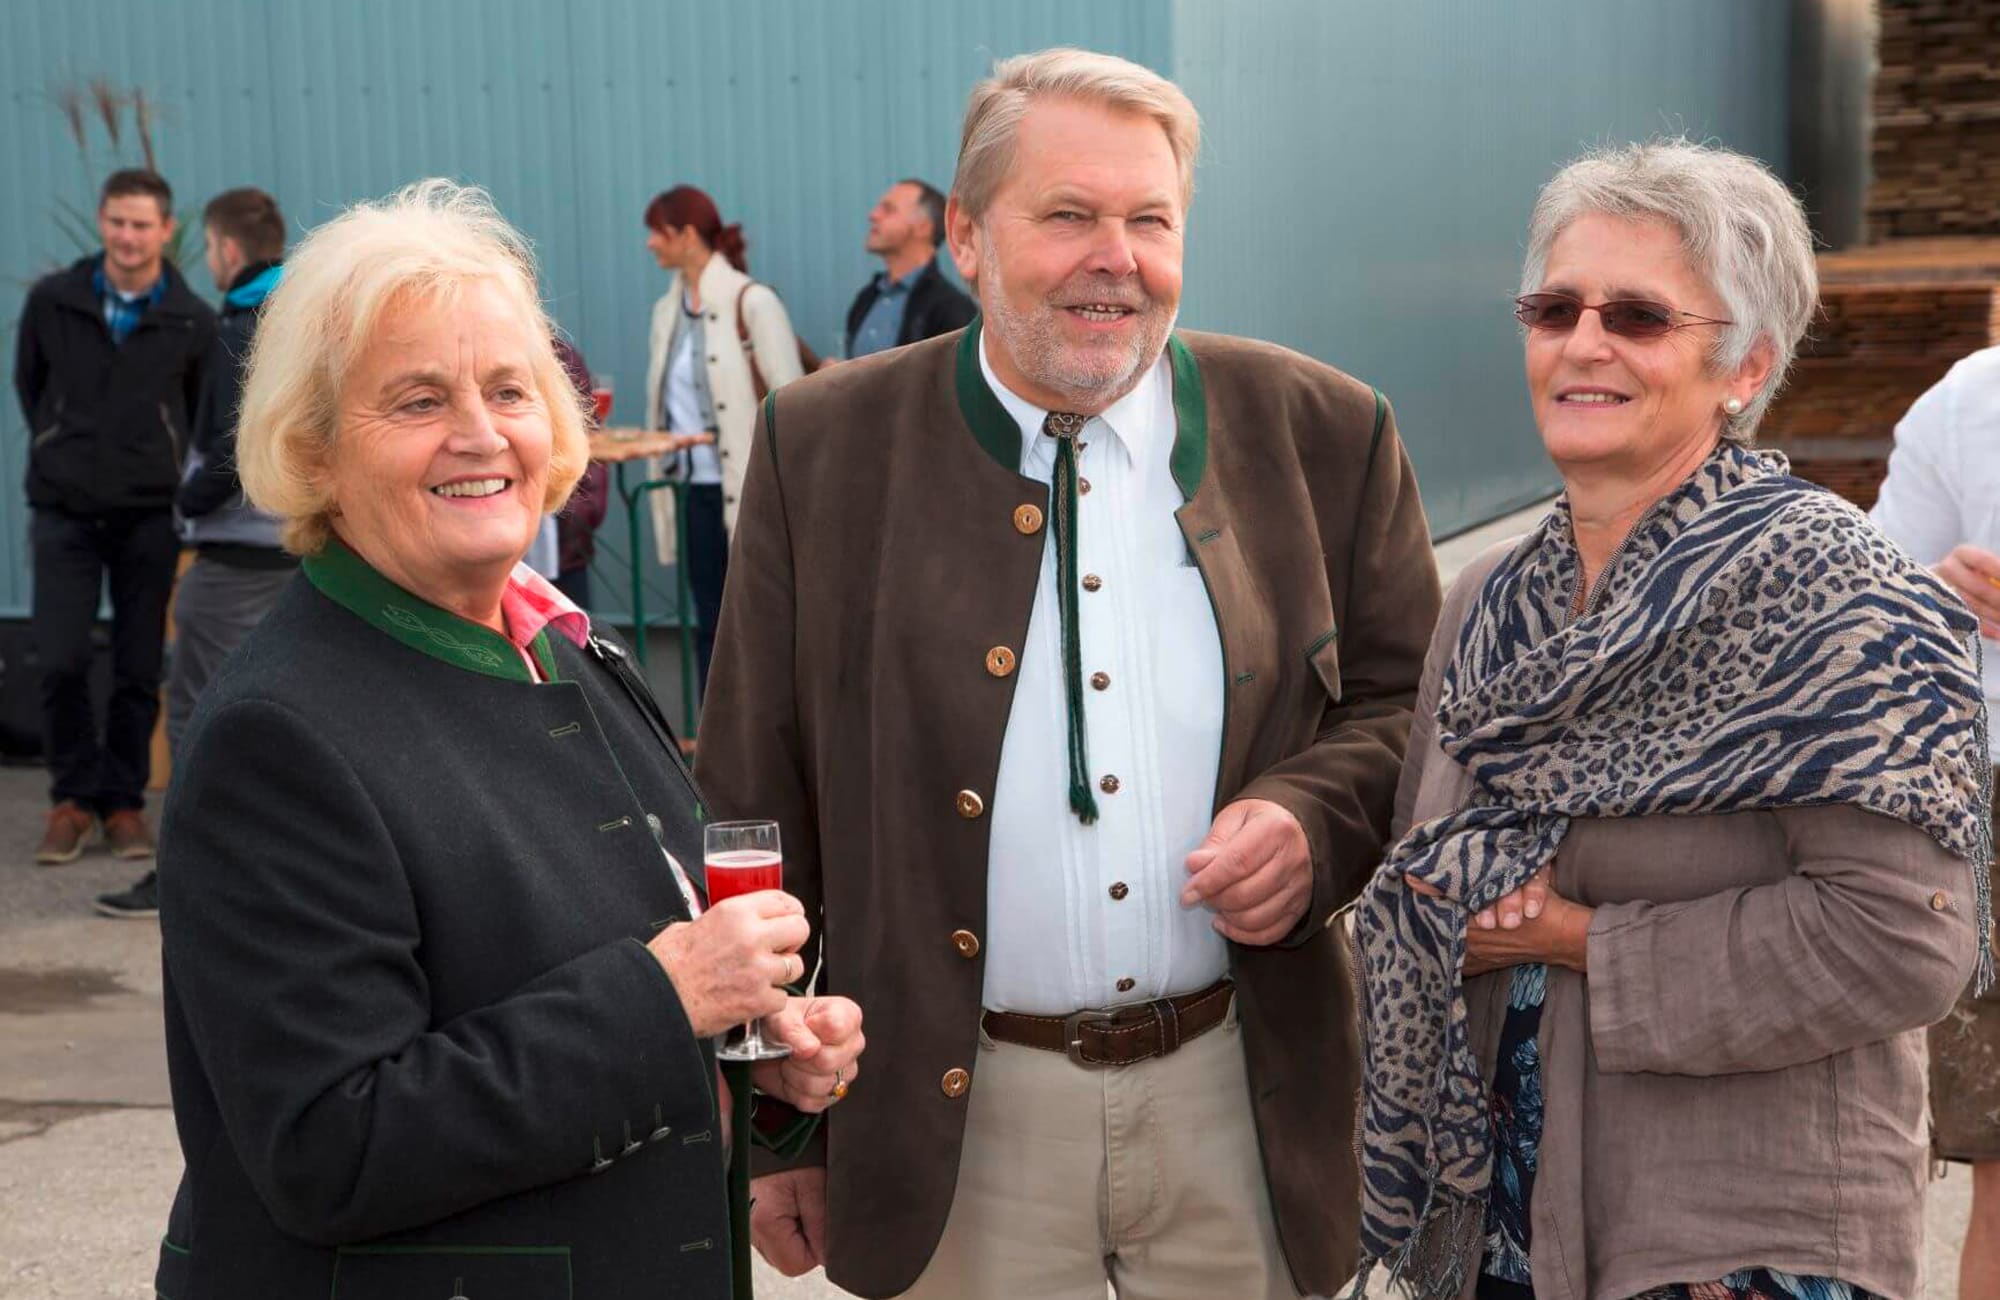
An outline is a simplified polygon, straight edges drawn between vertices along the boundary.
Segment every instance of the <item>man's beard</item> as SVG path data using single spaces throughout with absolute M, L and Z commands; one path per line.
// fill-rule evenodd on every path
M 1098 413 L 1133 389 L 1141 375 L 1156 361 L 1175 322 L 1175 313 L 1163 310 L 1146 292 L 1137 274 L 1124 278 L 1089 274 L 1076 276 L 1034 307 L 1024 311 L 1011 306 L 992 243 L 982 235 L 979 282 L 986 324 L 1022 374 L 1035 385 L 1063 397 L 1067 408 L 1086 413 Z M 1064 304 L 1111 303 L 1134 311 L 1137 326 L 1127 346 L 1072 347 L 1062 339 Z

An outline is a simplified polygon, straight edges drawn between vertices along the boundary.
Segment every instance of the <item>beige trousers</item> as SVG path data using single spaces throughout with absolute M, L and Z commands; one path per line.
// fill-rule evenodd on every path
M 911 1300 L 1105 1300 L 1107 1283 L 1121 1300 L 1296 1300 L 1277 1241 L 1253 1121 L 1240 1035 L 1233 1007 L 1226 1022 L 1167 1056 L 1125 1067 L 1089 1071 L 1052 1052 L 994 1042 L 982 1034 L 954 1199 L 939 1248 L 907 1297 Z

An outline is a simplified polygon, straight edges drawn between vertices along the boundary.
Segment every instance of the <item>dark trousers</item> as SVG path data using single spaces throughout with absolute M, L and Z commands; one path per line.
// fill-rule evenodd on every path
M 179 545 L 169 510 L 82 516 L 36 508 L 31 526 L 33 558 L 32 631 L 41 663 L 43 727 L 52 801 L 72 800 L 96 814 L 142 808 L 150 769 L 150 740 L 158 716 L 166 610 L 172 593 Z M 107 577 L 111 601 L 113 686 L 102 733 L 96 722 L 89 689 L 91 634 Z
M 728 556 L 728 538 L 725 526 L 722 493 L 720 485 L 693 485 L 685 492 L 687 553 L 681 560 L 687 565 L 689 583 L 698 621 L 696 644 L 699 689 L 705 693 L 725 585 Z
M 265 615 L 297 573 L 295 568 L 241 567 L 200 554 L 180 580 L 175 607 L 176 640 L 166 686 L 169 753 L 177 763 L 181 756 L 181 743 L 202 691 L 228 656 Z

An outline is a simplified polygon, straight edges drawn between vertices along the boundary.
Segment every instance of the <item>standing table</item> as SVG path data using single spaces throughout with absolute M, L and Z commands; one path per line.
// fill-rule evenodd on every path
M 696 730 L 695 614 L 686 563 L 687 549 L 685 483 L 661 477 L 628 484 L 628 467 L 647 458 L 672 454 L 680 447 L 671 433 L 648 433 L 634 437 L 618 437 L 602 429 L 589 436 L 590 458 L 612 466 L 615 486 L 628 511 L 631 612 L 634 622 L 635 651 L 643 672 L 647 658 L 641 552 L 643 532 L 639 506 L 648 494 L 664 489 L 674 493 L 676 545 L 675 594 L 681 661 L 680 668 L 684 740 L 693 740 Z

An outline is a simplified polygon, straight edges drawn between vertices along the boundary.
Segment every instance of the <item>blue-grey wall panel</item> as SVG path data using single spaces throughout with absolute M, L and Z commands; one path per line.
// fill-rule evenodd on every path
M 1317 356 L 1381 387 L 1394 402 L 1435 530 L 1443 534 L 1482 521 L 1549 490 L 1555 479 L 1541 454 L 1523 392 L 1517 329 L 1510 317 L 1528 216 L 1537 190 L 1560 163 L 1590 144 L 1685 130 L 1786 166 L 1788 5 L 1782 0 L 1434 0 L 1385 4 L 1350 0 L 1176 0 L 1175 73 L 1205 115 L 1206 137 L 1190 231 L 1184 317 L 1188 324 L 1269 338 Z
M 892 0 L 780 0 L 732 5 L 670 0 L 423 0 L 346 0 L 334 6 L 299 0 L 97 0 L 72 5 L 0 0 L 0 101 L 6 115 L 0 150 L 0 318 L 10 333 L 26 283 L 72 253 L 46 210 L 54 194 L 90 208 L 96 183 L 116 162 L 102 141 L 86 165 L 45 92 L 67 79 L 143 86 L 163 107 L 159 158 L 187 211 L 226 186 L 255 183 L 272 191 L 300 230 L 358 200 L 434 173 L 481 184 L 537 246 L 551 309 L 597 368 L 616 376 L 620 421 L 638 419 L 651 305 L 666 281 L 643 248 L 642 210 L 652 194 L 679 181 L 702 185 L 749 235 L 752 272 L 780 289 L 805 337 L 823 353 L 835 350 L 848 302 L 877 265 L 861 248 L 867 210 L 887 183 L 912 173 L 948 185 L 965 93 L 996 57 L 1064 42 L 1105 49 L 1169 68 L 1170 0 L 1116 0 L 1088 5 L 1038 0 L 1002 7 Z M 10 399 L 0 417 L 0 617 L 24 613 L 28 601 L 20 414 Z M 607 609 L 624 610 L 623 517 L 616 511 L 604 526 L 598 590 Z M 670 607 L 671 577 L 651 566 L 655 614 Z M 205 294 L 214 292 L 197 264 L 192 279 Z
M 1186 323 L 1286 341 L 1380 383 L 1397 401 L 1438 525 L 1468 522 L 1545 483 L 1519 394 L 1517 346 L 1505 315 L 1528 201 L 1554 162 L 1587 141 L 1685 125 L 1774 158 L 1782 146 L 1784 4 L 1779 0 L 1409 0 L 1390 6 L 1347 0 L 1026 0 L 1005 6 L 914 0 L 755 0 L 734 6 L 676 0 L 346 0 L 334 6 L 305 0 L 0 0 L 0 323 L 8 348 L 25 283 L 72 251 L 49 214 L 56 195 L 86 207 L 113 158 L 99 128 L 89 162 L 79 158 L 47 92 L 68 80 L 142 86 L 161 106 L 158 154 L 188 213 L 228 185 L 270 188 L 301 230 L 354 201 L 434 173 L 483 184 L 537 245 L 552 309 L 595 366 L 617 376 L 619 421 L 638 418 L 650 307 L 666 281 L 642 248 L 641 212 L 652 193 L 682 180 L 705 187 L 747 232 L 753 273 L 780 289 L 802 333 L 822 352 L 835 348 L 847 303 L 876 265 L 861 249 L 867 209 L 886 184 L 909 173 L 948 183 L 965 93 L 996 57 L 1064 42 L 1125 54 L 1183 79 L 1210 128 L 1190 242 Z M 0 617 L 26 611 L 21 416 L 10 399 L 0 411 Z M 608 609 L 622 610 L 624 529 L 617 513 L 604 525 L 599 590 Z M 657 612 L 672 584 L 652 566 Z

